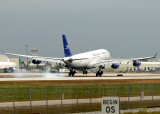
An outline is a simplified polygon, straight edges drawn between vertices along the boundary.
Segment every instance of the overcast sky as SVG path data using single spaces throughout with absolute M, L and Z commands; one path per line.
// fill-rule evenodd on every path
M 128 58 L 148 56 L 154 55 L 157 51 L 160 55 L 160 0 L 0 0 L 0 48 L 4 49 L 5 51 L 15 53 L 26 54 L 25 45 L 29 45 L 28 49 L 38 49 L 41 56 L 60 57 L 64 56 L 62 41 L 62 34 L 66 34 L 68 41 L 72 54 L 75 54 L 87 51 L 103 48 L 108 50 L 114 58 Z

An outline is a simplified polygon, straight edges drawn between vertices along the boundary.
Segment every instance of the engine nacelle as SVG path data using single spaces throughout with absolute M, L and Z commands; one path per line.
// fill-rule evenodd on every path
M 120 65 L 117 63 L 113 63 L 111 66 L 111 68 L 116 69 L 118 69 Z
M 140 61 L 134 61 L 133 64 L 133 66 L 138 67 L 142 64 L 141 63 Z
M 38 60 L 32 60 L 32 63 L 35 64 L 40 64 L 42 62 Z

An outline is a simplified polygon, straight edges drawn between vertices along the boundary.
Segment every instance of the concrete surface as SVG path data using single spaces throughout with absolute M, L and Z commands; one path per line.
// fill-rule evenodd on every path
M 87 75 L 79 74 L 79 73 L 74 76 L 76 77 L 68 77 L 66 73 L 9 73 L 11 74 L 7 73 L 0 73 L 0 81 L 28 81 L 45 80 L 98 80 L 102 79 L 100 80 L 113 79 L 111 80 L 116 79 L 116 80 L 119 79 L 160 79 L 160 74 L 141 73 L 139 73 L 135 74 L 137 73 L 130 74 L 132 73 L 126 73 L 122 75 L 124 76 L 116 76 L 118 75 L 114 73 L 110 74 L 106 73 L 101 77 L 96 77 L 94 73 L 91 73 Z

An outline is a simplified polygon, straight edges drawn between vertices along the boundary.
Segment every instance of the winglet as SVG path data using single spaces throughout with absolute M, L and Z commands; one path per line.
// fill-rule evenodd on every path
M 6 54 L 6 53 L 2 48 L 1 51 L 5 56 Z
M 154 57 L 155 59 L 157 55 L 157 52 Z

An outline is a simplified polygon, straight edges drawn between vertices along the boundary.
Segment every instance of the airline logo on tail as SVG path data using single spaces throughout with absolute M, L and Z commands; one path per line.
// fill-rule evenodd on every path
M 65 49 L 69 49 L 69 48 L 68 44 Z
M 64 49 L 64 53 L 65 57 L 69 57 L 72 56 L 71 51 L 70 53 L 70 48 L 69 48 L 67 40 L 65 35 L 62 35 L 63 43 Z

